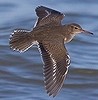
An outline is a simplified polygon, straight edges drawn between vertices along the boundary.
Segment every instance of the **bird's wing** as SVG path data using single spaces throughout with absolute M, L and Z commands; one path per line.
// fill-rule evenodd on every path
M 63 14 L 60 12 L 46 7 L 42 6 L 38 6 L 35 10 L 38 17 L 38 19 L 35 25 L 35 27 L 38 26 L 42 26 L 47 24 L 51 24 L 52 23 L 54 25 L 60 25 L 61 24 L 61 20 L 64 18 L 64 14 Z
M 51 95 L 54 97 L 55 97 L 61 88 L 64 82 L 64 80 L 66 76 L 68 69 L 68 68 L 70 64 L 70 58 L 68 53 L 65 47 L 64 48 L 64 44 L 63 42 L 59 40 L 58 42 L 56 41 L 57 42 L 53 41 L 52 43 L 48 41 L 44 43 L 39 43 L 39 47 L 43 60 L 44 66 L 44 70 L 45 84 L 46 90 L 50 97 Z

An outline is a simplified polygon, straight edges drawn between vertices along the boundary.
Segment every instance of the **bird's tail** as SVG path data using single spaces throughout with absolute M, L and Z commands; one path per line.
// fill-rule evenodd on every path
M 27 50 L 34 44 L 35 40 L 32 39 L 34 38 L 30 36 L 30 31 L 24 30 L 14 30 L 14 32 L 10 35 L 10 39 L 9 43 L 11 48 L 14 50 L 21 52 L 23 52 Z

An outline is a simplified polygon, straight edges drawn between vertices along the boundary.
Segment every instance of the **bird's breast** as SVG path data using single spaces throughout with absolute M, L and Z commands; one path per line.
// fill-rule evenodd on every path
M 68 35 L 64 38 L 64 42 L 67 43 L 71 41 L 75 35 L 70 34 Z

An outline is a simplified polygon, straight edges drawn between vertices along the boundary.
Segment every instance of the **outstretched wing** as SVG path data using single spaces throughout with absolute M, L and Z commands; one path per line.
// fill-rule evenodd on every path
M 48 41 L 44 43 L 39 43 L 39 46 L 43 60 L 44 64 L 44 70 L 45 84 L 46 90 L 50 97 L 51 95 L 54 97 L 55 97 L 61 88 L 64 82 L 64 80 L 66 76 L 68 69 L 69 64 L 70 66 L 70 59 L 66 49 L 64 46 L 64 43 L 59 40 L 57 43 L 57 41 L 55 42 L 53 41 L 52 43 Z
M 38 17 L 38 19 L 35 25 L 36 26 L 41 26 L 52 23 L 53 25 L 57 25 L 61 24 L 61 20 L 64 18 L 64 14 L 63 14 L 60 12 L 46 7 L 42 6 L 38 6 L 35 10 Z

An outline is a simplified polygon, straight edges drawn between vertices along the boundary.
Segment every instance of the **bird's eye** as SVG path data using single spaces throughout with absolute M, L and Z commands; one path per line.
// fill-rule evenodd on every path
M 78 29 L 76 26 L 75 29 Z

